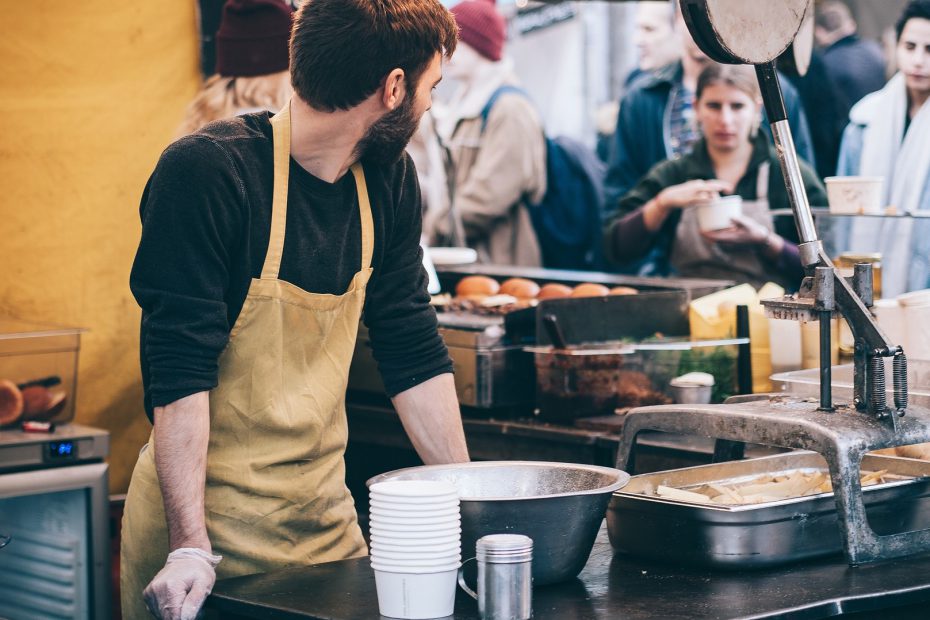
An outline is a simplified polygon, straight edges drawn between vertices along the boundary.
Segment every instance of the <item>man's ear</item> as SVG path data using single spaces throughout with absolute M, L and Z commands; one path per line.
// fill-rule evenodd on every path
M 385 80 L 385 84 L 382 95 L 382 104 L 389 110 L 394 110 L 401 102 L 406 94 L 406 76 L 404 70 L 399 68 L 395 68 L 390 72 Z

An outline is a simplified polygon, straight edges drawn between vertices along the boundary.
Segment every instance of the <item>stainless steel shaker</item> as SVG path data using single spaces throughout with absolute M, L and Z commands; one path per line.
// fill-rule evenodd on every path
M 476 557 L 478 568 L 477 594 L 468 588 L 460 574 L 459 584 L 478 601 L 479 613 L 482 620 L 529 620 L 532 615 L 532 558 L 533 540 L 527 536 L 512 534 L 495 534 L 485 536 L 479 539 L 476 546 Z

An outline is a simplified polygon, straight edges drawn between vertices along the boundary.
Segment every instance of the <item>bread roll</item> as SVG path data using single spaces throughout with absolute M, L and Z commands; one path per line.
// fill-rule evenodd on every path
M 534 281 L 522 278 L 511 278 L 502 283 L 498 294 L 509 295 L 521 300 L 535 299 L 540 291 L 539 285 Z
M 640 292 L 636 289 L 631 287 L 623 286 L 618 286 L 613 288 L 609 290 L 609 295 L 635 295 Z
M 539 300 L 553 299 L 570 297 L 572 293 L 572 288 L 563 284 L 553 283 L 549 283 L 542 286 L 536 297 Z
M 606 296 L 610 293 L 610 289 L 603 285 L 592 283 L 581 283 L 572 290 L 571 297 L 577 298 L 586 297 L 593 297 Z
M 11 424 L 17 422 L 23 413 L 24 400 L 21 392 L 17 386 L 11 381 L 4 379 L 0 379 L 0 426 Z
M 456 295 L 462 298 L 479 300 L 491 295 L 496 295 L 500 290 L 500 286 L 498 282 L 492 278 L 486 276 L 476 275 L 468 276 L 459 281 L 456 287 Z

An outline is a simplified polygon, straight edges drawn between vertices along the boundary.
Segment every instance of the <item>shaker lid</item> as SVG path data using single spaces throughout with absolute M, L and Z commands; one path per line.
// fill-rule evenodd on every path
M 478 560 L 494 563 L 516 563 L 530 561 L 532 558 L 533 540 L 527 536 L 516 534 L 494 534 L 484 536 L 477 541 L 476 548 L 476 555 Z

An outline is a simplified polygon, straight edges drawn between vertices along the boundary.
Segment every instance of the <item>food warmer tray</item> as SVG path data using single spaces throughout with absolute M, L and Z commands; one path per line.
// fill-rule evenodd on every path
M 838 553 L 843 549 L 833 492 L 760 504 L 736 505 L 696 504 L 643 494 L 645 489 L 662 485 L 683 489 L 709 483 L 728 484 L 741 483 L 762 475 L 777 475 L 800 470 L 806 473 L 829 472 L 825 461 L 817 452 L 798 451 L 772 456 L 679 469 L 634 476 L 626 487 L 613 495 L 606 515 L 610 540 L 615 549 L 635 555 L 673 562 L 723 569 L 763 568 Z M 930 462 L 870 454 L 861 461 L 863 471 L 887 470 L 891 474 L 913 476 L 911 480 L 893 481 L 863 488 L 863 497 L 870 525 L 880 535 L 930 528 Z

